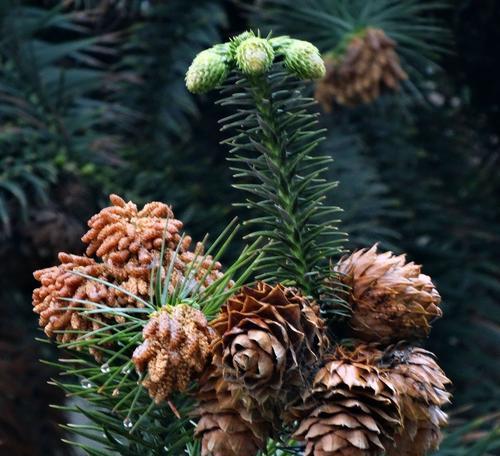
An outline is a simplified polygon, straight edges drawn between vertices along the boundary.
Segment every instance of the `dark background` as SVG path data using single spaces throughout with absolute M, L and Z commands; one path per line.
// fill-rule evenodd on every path
M 0 355 L 0 455 L 50 455 L 65 451 L 56 423 L 65 419 L 47 404 L 64 402 L 58 390 L 45 383 L 53 373 L 37 361 L 56 355 L 33 339 L 42 336 L 31 310 L 32 271 L 55 263 L 58 251 L 82 252 L 80 237 L 85 232 L 85 221 L 105 203 L 111 191 L 140 203 L 155 200 L 169 202 L 195 240 L 208 232 L 215 234 L 238 212 L 230 205 L 241 198 L 230 186 L 232 182 L 216 121 L 222 114 L 213 104 L 215 95 L 192 98 L 184 88 L 183 75 L 195 53 L 252 25 L 260 26 L 259 13 L 250 17 L 240 2 L 218 1 L 156 1 L 144 2 L 56 1 L 37 2 L 0 0 Z M 452 429 L 486 416 L 474 429 L 464 429 L 456 440 L 456 454 L 467 454 L 467 443 L 486 436 L 493 429 L 500 402 L 499 376 L 500 316 L 498 304 L 500 292 L 499 170 L 500 150 L 500 26 L 500 2 L 493 0 L 456 1 L 437 15 L 452 33 L 453 43 L 439 61 L 440 68 L 426 74 L 420 82 L 426 102 L 401 101 L 402 95 L 385 94 L 374 104 L 353 109 L 339 108 L 321 120 L 330 131 L 322 147 L 335 158 L 330 177 L 341 181 L 331 200 L 344 208 L 343 229 L 350 233 L 349 249 L 380 242 L 382 248 L 408 253 L 409 258 L 424 265 L 424 272 L 432 276 L 443 297 L 444 318 L 437 322 L 427 346 L 438 355 L 441 364 L 453 381 Z M 75 50 L 67 43 L 90 39 Z M 234 243 L 233 255 L 242 245 Z M 266 1 L 256 3 L 266 9 Z

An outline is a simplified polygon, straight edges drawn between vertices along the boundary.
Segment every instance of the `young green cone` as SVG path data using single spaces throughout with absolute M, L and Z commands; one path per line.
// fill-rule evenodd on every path
M 228 67 L 226 63 L 226 58 L 221 49 L 211 48 L 201 52 L 196 56 L 188 70 L 185 79 L 188 90 L 193 93 L 203 93 L 213 89 L 224 81 L 228 73 Z
M 236 50 L 236 62 L 239 68 L 243 73 L 251 75 L 258 75 L 267 71 L 270 67 L 274 58 L 274 51 L 270 43 L 265 39 L 257 37 L 250 37 L 240 43 Z
M 302 79 L 317 79 L 322 78 L 325 74 L 325 66 L 318 49 L 312 44 L 306 41 L 298 40 L 293 39 L 290 43 L 284 50 L 285 56 L 285 66 L 290 72 Z

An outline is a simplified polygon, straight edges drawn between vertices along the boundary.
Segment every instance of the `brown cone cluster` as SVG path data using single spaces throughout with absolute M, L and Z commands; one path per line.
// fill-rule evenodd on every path
M 166 204 L 159 202 L 152 202 L 145 205 L 143 209 L 139 211 L 136 205 L 131 202 L 126 203 L 123 199 L 116 195 L 110 195 L 112 206 L 104 208 L 90 219 L 88 223 L 90 230 L 82 237 L 82 241 L 87 244 L 86 255 L 90 257 L 94 255 L 113 265 L 122 266 L 130 262 L 137 265 L 150 265 L 153 259 L 153 253 L 160 251 L 165 233 L 165 248 L 175 250 L 181 239 L 180 231 L 183 225 L 181 221 L 175 219 L 171 208 Z M 183 241 L 182 251 L 188 250 L 191 240 L 188 236 Z
M 305 456 L 376 456 L 384 453 L 384 442 L 389 441 L 401 424 L 401 418 L 398 397 L 395 386 L 385 372 L 377 367 L 378 360 L 382 357 L 382 352 L 374 347 L 362 345 L 351 351 L 339 346 L 315 376 L 311 389 L 305 393 L 303 417 L 293 438 L 306 443 Z
M 398 90 L 400 81 L 407 79 L 407 74 L 401 67 L 399 58 L 396 52 L 397 43 L 387 36 L 382 29 L 367 28 L 364 32 L 351 38 L 344 53 L 339 57 L 325 57 L 326 73 L 325 77 L 317 83 L 315 95 L 318 100 L 326 111 L 331 111 L 334 102 L 342 105 L 353 106 L 374 101 L 384 88 Z
M 254 288 L 246 287 L 233 296 L 221 310 L 221 314 L 213 324 L 214 328 L 221 337 L 214 347 L 215 363 L 219 365 L 225 380 L 236 385 L 259 404 L 270 408 L 272 403 L 289 401 L 289 395 L 295 395 L 296 389 L 301 389 L 305 383 L 304 379 L 322 356 L 328 344 L 323 321 L 319 316 L 319 310 L 317 306 L 306 299 L 295 288 L 288 288 L 281 285 L 272 286 L 260 281 Z
M 259 413 L 259 409 L 250 398 L 240 396 L 231 390 L 232 385 L 225 381 L 219 368 L 213 365 L 200 380 L 200 387 L 197 394 L 199 405 L 195 412 L 199 419 L 195 432 L 195 436 L 201 439 L 201 456 L 254 456 L 265 447 L 266 441 L 270 433 L 268 424 Z
M 168 286 L 171 292 L 179 284 L 191 288 L 208 286 L 221 277 L 221 265 L 209 256 L 203 256 L 203 245 L 198 243 L 194 251 L 189 250 L 191 239 L 187 237 L 183 238 L 179 233 L 183 223 L 175 219 L 169 206 L 156 202 L 147 204 L 140 212 L 132 202 L 126 203 L 119 196 L 111 195 L 112 206 L 104 209 L 89 221 L 90 231 L 81 239 L 89 244 L 86 257 L 63 253 L 59 255 L 60 265 L 37 271 L 33 275 L 42 285 L 33 292 L 33 310 L 41 316 L 39 322 L 49 337 L 54 337 L 60 342 L 68 342 L 80 338 L 84 333 L 98 329 L 105 323 L 125 321 L 123 316 L 95 312 L 90 319 L 77 309 L 93 310 L 97 308 L 93 303 L 122 308 L 143 307 L 143 303 L 125 292 L 131 293 L 145 301 L 149 300 L 152 268 L 160 268 L 161 282 L 165 279 L 170 263 L 174 263 Z M 75 271 L 118 286 L 120 290 L 75 274 Z M 164 258 L 160 261 L 161 245 L 166 224 L 167 228 Z M 94 350 L 95 357 L 100 356 Z
M 382 343 L 427 337 L 431 328 L 430 324 L 432 320 L 441 316 L 442 312 L 439 307 L 441 299 L 429 276 L 421 274 L 421 266 L 406 262 L 404 255 L 396 256 L 389 252 L 378 254 L 376 244 L 372 248 L 360 250 L 341 260 L 335 268 L 344 284 L 350 287 L 349 301 L 352 308 L 351 326 L 357 337 L 367 341 L 373 341 Z
M 432 353 L 420 348 L 408 347 L 403 349 L 389 348 L 383 362 L 387 364 L 389 378 L 396 388 L 400 397 L 401 410 L 404 420 L 402 429 L 395 436 L 393 445 L 387 445 L 387 456 L 425 456 L 429 451 L 437 449 L 442 439 L 441 427 L 447 424 L 447 415 L 441 410 L 442 406 L 450 402 L 450 395 L 445 388 L 451 383 L 436 362 Z
M 191 381 L 203 372 L 211 353 L 210 346 L 215 336 L 215 332 L 209 326 L 205 316 L 202 312 L 184 303 L 176 306 L 165 308 L 152 317 L 143 330 L 143 342 L 135 350 L 132 359 L 138 371 L 142 373 L 147 371 L 147 376 L 142 383 L 157 404 L 165 400 L 174 392 L 185 392 Z

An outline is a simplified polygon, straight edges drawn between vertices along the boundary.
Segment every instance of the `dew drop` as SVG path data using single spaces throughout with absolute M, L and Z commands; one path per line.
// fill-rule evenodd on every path
M 126 365 L 122 368 L 121 373 L 127 375 L 131 372 L 132 368 L 131 365 Z
M 100 369 L 102 373 L 104 373 L 105 374 L 110 372 L 110 367 L 108 363 L 104 363 L 106 364 L 101 365 Z
M 81 385 L 84 389 L 88 389 L 93 387 L 93 386 L 92 382 L 85 378 L 80 381 Z
M 123 421 L 123 426 L 127 429 L 131 429 L 133 426 L 132 420 L 128 417 Z

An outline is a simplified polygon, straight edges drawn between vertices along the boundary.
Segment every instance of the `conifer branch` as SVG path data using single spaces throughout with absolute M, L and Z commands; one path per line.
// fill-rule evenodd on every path
M 236 180 L 235 187 L 247 193 L 247 199 L 241 205 L 251 210 L 252 216 L 246 223 L 253 230 L 247 237 L 263 237 L 269 241 L 263 248 L 264 257 L 259 266 L 259 279 L 291 284 L 300 288 L 307 295 L 319 301 L 324 312 L 330 312 L 338 316 L 345 314 L 345 304 L 335 295 L 336 281 L 326 282 L 332 275 L 328 260 L 339 255 L 345 236 L 338 231 L 336 215 L 341 209 L 325 204 L 327 195 L 338 183 L 326 181 L 324 176 L 332 159 L 328 156 L 319 155 L 314 151 L 323 139 L 324 130 L 318 127 L 318 114 L 309 110 L 316 102 L 302 93 L 306 85 L 303 80 L 321 77 L 324 73 L 324 66 L 316 48 L 309 43 L 284 37 L 262 39 L 247 31 L 226 45 L 220 45 L 209 50 L 213 63 L 197 70 L 198 57 L 194 62 L 187 75 L 188 88 L 194 91 L 207 90 L 220 82 L 219 76 L 229 69 L 235 70 L 222 91 L 225 96 L 219 103 L 223 106 L 229 106 L 237 112 L 221 120 L 222 130 L 233 134 L 223 142 L 229 146 Z

